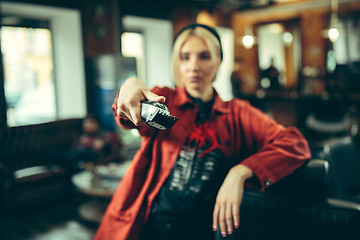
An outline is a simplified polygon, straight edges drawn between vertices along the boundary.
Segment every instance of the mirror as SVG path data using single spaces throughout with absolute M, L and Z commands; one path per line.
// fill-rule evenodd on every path
M 260 24 L 257 27 L 258 49 L 258 54 L 260 77 L 259 87 L 265 89 L 291 89 L 297 87 L 298 79 L 298 74 L 300 67 L 301 58 L 300 47 L 300 33 L 298 20 L 288 20 L 290 21 L 272 23 Z

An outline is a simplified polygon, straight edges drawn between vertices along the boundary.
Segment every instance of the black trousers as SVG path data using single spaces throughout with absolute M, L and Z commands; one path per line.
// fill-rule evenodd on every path
M 198 219 L 198 217 L 192 217 L 188 218 L 176 217 L 164 215 L 152 214 L 149 218 L 146 224 L 143 239 L 150 240 L 197 240 L 201 239 L 206 240 L 213 240 L 215 235 L 212 229 L 212 221 L 202 219 Z
M 212 227 L 212 217 L 205 217 L 193 216 L 184 218 L 180 217 L 174 218 L 173 216 L 157 215 L 151 214 L 145 226 L 145 229 L 143 237 L 144 240 L 223 240 L 237 240 L 242 239 L 239 229 L 235 229 L 231 235 L 227 235 L 226 237 L 222 237 L 220 231 L 213 232 Z

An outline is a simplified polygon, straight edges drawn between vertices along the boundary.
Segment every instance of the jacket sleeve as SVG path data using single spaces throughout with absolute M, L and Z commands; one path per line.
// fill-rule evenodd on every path
M 240 114 L 242 123 L 244 138 L 248 151 L 252 153 L 252 154 L 241 162 L 241 164 L 248 166 L 254 173 L 258 187 L 262 189 L 266 188 L 290 174 L 299 167 L 307 160 L 311 159 L 311 155 L 307 140 L 305 138 L 297 128 L 293 127 L 286 128 L 273 120 L 264 113 L 253 107 L 247 104 Z

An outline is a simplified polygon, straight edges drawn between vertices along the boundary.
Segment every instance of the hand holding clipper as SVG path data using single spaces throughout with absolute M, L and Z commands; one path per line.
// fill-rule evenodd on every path
M 143 100 L 145 101 L 141 101 L 141 116 L 144 120 L 146 124 L 160 130 L 164 130 L 169 129 L 174 125 L 179 118 L 174 116 L 170 115 L 170 111 L 168 109 L 164 104 L 155 101 L 151 101 Z

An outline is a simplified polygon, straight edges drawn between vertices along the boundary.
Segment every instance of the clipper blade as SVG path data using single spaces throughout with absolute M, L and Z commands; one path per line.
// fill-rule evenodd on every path
M 176 117 L 171 115 L 169 110 L 168 109 L 165 105 L 158 102 L 148 101 L 142 101 L 141 114 L 141 116 L 147 124 L 151 126 L 160 130 L 164 130 L 169 129 L 174 125 L 179 118 Z

